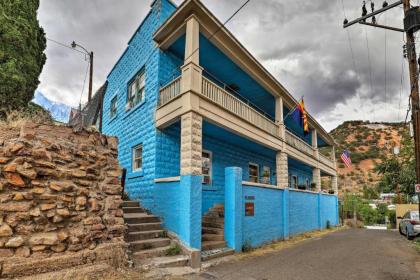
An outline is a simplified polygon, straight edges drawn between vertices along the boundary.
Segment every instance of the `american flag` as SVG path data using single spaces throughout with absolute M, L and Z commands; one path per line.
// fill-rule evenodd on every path
M 346 167 L 350 168 L 352 163 L 351 161 L 349 152 L 346 150 L 344 150 L 341 156 L 341 158 L 346 166 Z

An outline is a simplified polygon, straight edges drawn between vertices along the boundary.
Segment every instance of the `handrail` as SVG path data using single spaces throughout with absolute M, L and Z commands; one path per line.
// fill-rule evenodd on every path
M 290 130 L 286 129 L 285 137 L 286 143 L 296 148 L 301 151 L 305 152 L 310 155 L 312 156 L 314 152 L 314 148 L 299 137 L 292 132 Z M 296 144 L 296 143 L 296 142 L 301 144 L 302 145 Z
M 180 92 L 181 80 L 181 76 L 180 76 L 175 79 L 164 86 L 159 90 L 159 106 L 163 106 L 164 105 L 176 97 Z
M 278 135 L 278 127 L 275 122 L 271 120 L 235 96 L 231 94 L 224 89 L 205 77 L 202 77 L 202 90 L 201 94 L 215 103 L 260 128 L 273 135 L 276 136 Z

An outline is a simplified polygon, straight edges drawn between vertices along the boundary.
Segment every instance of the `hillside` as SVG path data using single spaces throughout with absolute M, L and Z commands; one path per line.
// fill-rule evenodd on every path
M 359 121 L 346 121 L 330 132 L 339 146 L 336 149 L 336 153 L 339 177 L 338 182 L 340 191 L 346 191 L 358 193 L 362 192 L 364 186 L 369 187 L 374 187 L 380 178 L 378 174 L 374 171 L 376 164 L 381 162 L 382 158 L 391 155 L 394 147 L 400 147 L 400 143 L 402 138 L 402 134 L 408 132 L 408 127 L 401 123 L 374 123 Z M 341 154 L 344 149 L 348 149 L 353 164 L 351 168 L 346 168 L 340 157 Z

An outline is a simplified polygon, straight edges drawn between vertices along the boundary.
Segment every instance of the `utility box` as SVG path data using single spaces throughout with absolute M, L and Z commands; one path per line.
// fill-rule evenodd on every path
M 413 32 L 413 33 L 419 30 L 420 30 L 420 7 L 416 6 L 418 7 L 413 7 L 408 10 L 404 19 L 404 27 L 405 31 L 409 32 Z

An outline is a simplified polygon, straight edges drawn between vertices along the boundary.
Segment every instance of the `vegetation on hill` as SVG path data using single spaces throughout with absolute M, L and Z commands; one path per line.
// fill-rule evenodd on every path
M 410 164 L 413 164 L 413 147 L 412 140 L 409 136 L 407 126 L 402 123 L 375 123 L 360 121 L 346 121 L 331 132 L 337 143 L 336 151 L 338 164 L 339 182 L 339 188 L 343 191 L 359 194 L 367 198 L 376 198 L 379 192 L 398 191 L 406 191 L 411 183 L 409 179 L 412 176 Z M 352 162 L 352 166 L 348 169 L 339 157 L 345 148 L 349 151 Z M 400 149 L 399 155 L 393 155 L 394 146 Z
M 8 111 L 15 110 L 22 110 L 27 107 L 29 103 L 33 98 L 35 90 L 39 83 L 38 79 L 46 60 L 44 52 L 46 46 L 46 42 L 44 30 L 40 27 L 37 18 L 37 10 L 39 6 L 39 0 L 15 0 L 13 1 L 0 1 L 0 43 L 0 91 L 1 95 L 0 102 L 0 118 L 5 118 Z M 33 110 L 35 107 L 31 105 Z

